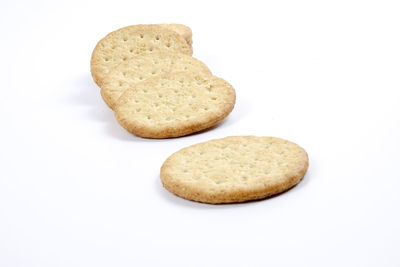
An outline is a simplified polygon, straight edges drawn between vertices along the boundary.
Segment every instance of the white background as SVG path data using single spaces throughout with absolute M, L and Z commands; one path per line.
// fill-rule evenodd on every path
M 400 3 L 396 1 L 195 1 L 73 1 L 1 1 L 0 6 L 0 123 L 0 267 L 35 266 L 300 266 L 400 266 L 400 154 Z M 100 97 L 99 89 L 91 79 L 89 65 L 91 53 L 98 40 L 111 31 L 130 24 L 163 22 L 185 23 L 193 29 L 194 56 L 205 62 L 215 74 L 229 81 L 237 90 L 237 104 L 230 116 L 217 127 L 203 133 L 170 140 L 152 140 L 135 137 L 120 127 Z M 276 136 L 296 142 L 309 152 L 310 168 L 304 180 L 290 191 L 267 200 L 235 205 L 207 205 L 180 199 L 162 188 L 159 177 L 159 167 L 170 154 L 188 145 L 230 135 L 255 135 Z

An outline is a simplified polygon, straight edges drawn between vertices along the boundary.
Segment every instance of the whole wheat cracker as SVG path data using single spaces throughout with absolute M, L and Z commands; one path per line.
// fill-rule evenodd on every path
M 241 136 L 234 136 L 205 142 L 187 147 L 171 155 L 164 163 L 161 168 L 161 180 L 164 187 L 171 192 L 186 199 L 213 204 L 241 202 L 265 198 L 285 191 L 299 183 L 306 173 L 308 166 L 308 156 L 305 150 L 296 144 L 279 138 L 269 137 Z
M 202 62 L 188 55 L 175 53 L 168 53 L 161 51 L 155 53 L 138 55 L 120 64 L 109 72 L 104 78 L 101 87 L 101 94 L 104 100 L 111 109 L 112 109 L 118 99 L 126 89 L 151 77 L 162 74 L 173 72 L 190 71 L 188 72 L 211 74 L 211 73 L 207 66 Z
M 114 108 L 115 115 L 120 125 L 130 132 L 141 137 L 152 138 L 167 138 L 183 136 L 209 128 L 217 124 L 225 118 L 233 109 L 235 102 L 235 91 L 231 85 L 222 79 L 202 73 L 181 72 L 160 75 L 137 84 L 125 91 L 118 100 Z
M 108 34 L 107 36 L 100 40 L 93 51 L 91 59 L 91 72 L 94 80 L 100 87 L 106 74 L 113 68 L 122 62 L 127 60 L 137 55 L 145 53 L 152 53 L 158 51 L 164 51 L 172 53 L 180 53 L 192 55 L 192 48 L 181 35 L 160 25 L 134 25 L 132 26 L 124 27 Z

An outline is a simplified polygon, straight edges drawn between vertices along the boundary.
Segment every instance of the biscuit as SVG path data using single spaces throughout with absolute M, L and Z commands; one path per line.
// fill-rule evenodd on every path
M 183 37 L 190 46 L 192 46 L 193 43 L 192 38 L 192 30 L 188 27 L 184 25 L 180 24 L 158 24 L 161 26 L 166 27 L 166 28 L 174 31 Z
M 113 68 L 122 62 L 127 60 L 137 55 L 145 53 L 152 53 L 158 51 L 166 51 L 172 53 L 180 53 L 192 55 L 192 49 L 183 37 L 174 31 L 158 25 L 135 25 L 122 28 L 108 34 L 108 35 L 98 42 L 92 54 L 91 61 L 91 72 L 94 80 L 100 87 L 106 74 Z
M 131 87 L 137 83 L 154 76 L 167 73 L 174 72 L 188 71 L 196 73 L 212 74 L 204 63 L 190 56 L 183 54 L 160 52 L 155 52 L 155 53 L 139 55 L 120 64 L 109 72 L 104 78 L 101 88 L 101 94 L 104 100 L 107 104 L 112 109 L 118 99 L 127 88 Z
M 126 90 L 121 96 L 114 107 L 115 115 L 118 121 L 125 129 L 134 134 L 142 137 L 151 138 L 166 138 L 183 136 L 209 128 L 217 124 L 225 118 L 233 109 L 235 102 L 235 91 L 231 85 L 224 80 L 211 75 L 188 72 L 179 72 L 160 75 L 156 77 L 148 79 Z
M 190 146 L 171 155 L 162 166 L 160 175 L 163 186 L 171 192 L 186 199 L 213 204 L 241 202 L 265 198 L 285 191 L 299 183 L 306 173 L 308 166 L 308 156 L 305 150 L 296 144 L 282 139 L 271 137 L 237 136 L 214 140 Z

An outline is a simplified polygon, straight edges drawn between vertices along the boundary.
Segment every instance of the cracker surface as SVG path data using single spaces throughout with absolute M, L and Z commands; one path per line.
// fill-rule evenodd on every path
M 188 45 L 192 46 L 193 42 L 192 39 L 192 31 L 188 26 L 181 24 L 160 24 L 160 25 L 176 32 L 180 35 L 183 36 L 188 44 Z

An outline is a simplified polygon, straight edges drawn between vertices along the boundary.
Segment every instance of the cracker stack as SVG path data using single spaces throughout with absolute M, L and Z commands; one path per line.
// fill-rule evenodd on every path
M 166 138 L 183 136 L 209 128 L 217 124 L 231 112 L 235 103 L 235 92 L 232 86 L 225 81 L 212 75 L 207 66 L 200 61 L 192 57 L 192 32 L 187 26 L 176 24 L 160 24 L 158 25 L 139 25 L 129 26 L 110 33 L 99 42 L 93 52 L 91 62 L 91 70 L 94 81 L 101 87 L 101 95 L 108 106 L 115 111 L 115 116 L 123 128 L 136 135 L 148 138 Z
M 192 57 L 192 32 L 189 27 L 178 24 L 130 25 L 112 32 L 99 41 L 93 52 L 91 60 L 91 72 L 95 82 L 101 89 L 101 95 L 107 105 L 112 109 L 119 124 L 128 131 L 138 136 L 149 138 L 168 138 L 184 136 L 209 128 L 217 124 L 230 114 L 235 104 L 236 96 L 235 91 L 231 85 L 223 79 L 213 76 L 208 67 L 201 61 Z M 265 198 L 285 191 L 296 185 L 304 176 L 308 167 L 308 156 L 304 149 L 293 143 L 282 139 L 270 137 L 238 136 L 214 140 L 184 148 L 170 156 L 164 163 L 161 169 L 161 180 L 164 187 L 174 194 L 187 199 L 207 203 L 228 203 L 241 202 Z

